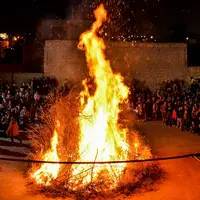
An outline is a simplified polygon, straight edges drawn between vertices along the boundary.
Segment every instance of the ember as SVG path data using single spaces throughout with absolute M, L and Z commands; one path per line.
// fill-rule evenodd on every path
M 82 82 L 84 89 L 80 92 L 79 99 L 79 115 L 75 118 L 78 123 L 79 129 L 76 134 L 78 135 L 76 142 L 70 132 L 65 133 L 69 128 L 63 127 L 71 122 L 65 119 L 68 114 L 66 113 L 63 114 L 62 120 L 55 119 L 57 122 L 50 143 L 50 149 L 41 157 L 45 161 L 56 161 L 63 160 L 83 162 L 91 161 L 95 163 L 88 165 L 82 165 L 76 164 L 65 167 L 58 164 L 42 164 L 38 170 L 33 167 L 31 175 L 36 184 L 44 186 L 51 186 L 56 179 L 58 183 L 61 179 L 63 187 L 69 190 L 77 191 L 90 185 L 98 185 L 103 183 L 105 190 L 113 189 L 120 185 L 124 178 L 127 165 L 123 163 L 117 164 L 95 164 L 96 161 L 117 161 L 128 160 L 129 158 L 140 159 L 149 158 L 151 154 L 148 148 L 140 140 L 138 134 L 130 131 L 119 122 L 119 115 L 122 110 L 120 105 L 128 103 L 129 88 L 124 83 L 123 77 L 119 74 L 113 73 L 109 62 L 105 57 L 104 51 L 106 47 L 103 39 L 98 36 L 101 26 L 107 19 L 107 13 L 102 4 L 94 12 L 96 20 L 93 24 L 90 30 L 83 33 L 80 37 L 78 48 L 85 51 L 86 58 L 90 77 L 93 81 L 94 85 L 93 92 L 91 92 L 87 79 Z M 67 141 L 69 145 L 64 144 L 64 137 L 67 137 Z M 59 114 L 66 111 L 60 109 Z M 76 143 L 76 146 L 72 147 L 72 142 Z M 65 102 L 67 107 L 68 100 Z M 69 110 L 72 109 L 69 105 Z M 68 172 L 63 173 L 64 170 Z M 62 126 L 62 132 L 60 129 Z M 70 149 L 65 149 L 70 147 Z

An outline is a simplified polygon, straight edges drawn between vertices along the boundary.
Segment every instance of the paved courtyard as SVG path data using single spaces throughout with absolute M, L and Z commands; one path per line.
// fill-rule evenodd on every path
M 163 200 L 167 199 L 172 200 L 200 200 L 200 161 L 193 158 L 186 158 L 177 160 L 165 161 L 159 162 L 161 167 L 166 173 L 165 179 L 155 185 L 156 190 L 154 191 L 141 194 L 134 195 L 126 197 L 124 196 L 116 199 L 141 200 Z M 160 125 L 160 122 L 147 122 L 149 123 L 139 125 L 140 130 L 145 136 L 151 148 L 154 155 L 158 157 L 167 156 L 183 155 L 184 154 L 200 152 L 200 137 L 190 133 L 185 132 L 181 132 L 179 129 L 166 127 Z M 23 177 L 23 171 L 24 165 L 22 164 L 0 161 L 0 200 L 37 200 L 48 199 L 42 195 L 34 196 L 29 194 L 26 188 L 25 184 L 25 180 Z M 5 142 L 1 142 L 1 137 L 0 139 L 0 149 L 7 149 L 11 151 L 17 151 L 20 153 L 26 153 L 25 146 L 13 148 L 11 145 L 6 147 Z

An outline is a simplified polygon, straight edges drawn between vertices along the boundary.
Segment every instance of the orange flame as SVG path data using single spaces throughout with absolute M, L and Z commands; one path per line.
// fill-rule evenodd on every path
M 85 90 L 81 92 L 81 99 L 82 111 L 79 119 L 80 127 L 80 136 L 79 153 L 80 159 L 77 161 L 109 161 L 126 160 L 128 155 L 129 147 L 126 141 L 126 129 L 120 129 L 118 125 L 118 116 L 120 112 L 119 105 L 128 98 L 129 88 L 123 84 L 123 77 L 119 74 L 114 74 L 110 66 L 110 62 L 106 60 L 104 52 L 105 46 L 103 39 L 98 37 L 97 33 L 102 24 L 107 18 L 107 13 L 102 4 L 94 12 L 96 20 L 93 24 L 90 30 L 83 33 L 80 38 L 80 42 L 78 46 L 82 50 L 84 46 L 90 76 L 94 79 L 96 86 L 96 90 L 93 96 L 90 94 L 85 79 L 83 83 Z M 99 176 L 106 173 L 108 177 L 112 177 L 112 188 L 115 187 L 123 172 L 127 164 L 103 165 L 94 164 L 96 165 L 89 165 L 85 166 L 81 165 L 76 165 L 72 166 L 73 170 L 74 182 L 79 186 L 84 186 L 99 179 Z M 90 172 L 86 169 L 92 169 Z M 76 190 L 76 187 L 72 188 Z
M 35 178 L 37 184 L 46 185 L 44 186 L 49 186 L 52 180 L 56 179 L 58 175 L 60 167 L 60 164 L 50 164 L 44 163 L 37 171 L 31 175 L 34 179 Z M 54 130 L 53 136 L 51 140 L 51 147 L 49 151 L 44 155 L 43 160 L 46 161 L 59 161 L 59 158 L 57 152 L 58 138 L 58 134 L 56 128 L 58 128 L 60 127 L 60 123 L 61 122 L 57 121 L 56 127 Z
M 90 75 L 94 80 L 96 86 L 96 90 L 92 96 L 87 85 L 87 80 L 83 81 L 84 90 L 80 94 L 80 98 L 81 110 L 79 118 L 80 130 L 80 137 L 78 153 L 80 158 L 76 161 L 110 161 L 127 160 L 129 151 L 129 146 L 127 143 L 127 130 L 119 127 L 118 122 L 118 116 L 120 112 L 120 104 L 127 100 L 129 92 L 129 88 L 123 84 L 123 77 L 119 74 L 114 74 L 111 68 L 110 63 L 105 57 L 104 50 L 106 49 L 103 39 L 98 37 L 98 32 L 103 22 L 107 20 L 107 13 L 102 4 L 94 12 L 96 19 L 91 28 L 91 29 L 85 32 L 81 35 L 78 47 L 85 50 L 86 57 Z M 72 177 L 68 182 L 71 189 L 75 190 L 90 183 L 97 182 L 102 179 L 110 185 L 108 189 L 116 187 L 121 178 L 127 164 L 106 164 L 102 165 L 93 163 L 95 165 L 72 165 Z M 60 164 L 42 164 L 40 168 L 31 176 L 35 179 L 37 184 L 41 184 L 47 186 L 51 185 L 51 181 L 57 178 L 59 174 L 60 168 Z M 43 157 L 43 161 L 59 161 L 57 150 L 58 144 L 58 136 L 60 123 L 58 120 L 51 141 L 51 148 Z

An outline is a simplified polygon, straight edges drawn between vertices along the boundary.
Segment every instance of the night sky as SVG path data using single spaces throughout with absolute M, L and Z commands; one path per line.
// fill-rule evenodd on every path
M 69 19 L 71 16 L 71 12 L 73 5 L 79 11 L 86 8 L 91 4 L 94 8 L 100 2 L 104 3 L 112 15 L 112 21 L 118 33 L 122 31 L 122 32 L 126 33 L 126 36 L 135 32 L 146 32 L 153 35 L 154 33 L 161 34 L 164 29 L 180 24 L 186 25 L 189 32 L 200 33 L 200 11 L 199 13 L 200 4 L 200 0 L 122 0 L 110 0 L 110 9 L 106 2 L 107 0 L 95 1 L 95 3 L 89 0 L 88 4 L 83 0 L 49 0 L 20 0 L 16 1 L 12 0 L 1 1 L 0 24 L 0 32 L 33 32 L 40 19 L 47 19 L 58 18 Z

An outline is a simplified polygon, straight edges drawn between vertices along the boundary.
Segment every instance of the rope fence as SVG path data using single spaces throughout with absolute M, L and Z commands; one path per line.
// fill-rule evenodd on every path
M 54 161 L 46 161 L 38 160 L 22 159 L 12 158 L 4 157 L 0 157 L 0 160 L 15 162 L 33 163 L 50 164 L 62 164 L 69 165 L 76 164 L 80 165 L 93 164 L 112 164 L 129 163 L 134 163 L 151 162 L 160 161 L 169 160 L 173 160 L 187 158 L 191 157 L 197 159 L 199 162 L 200 160 L 198 157 L 200 157 L 200 153 L 195 153 L 193 154 L 187 154 L 183 155 L 175 156 L 166 157 L 154 158 L 139 160 L 133 160 L 115 161 L 101 161 L 89 162 L 91 161 L 85 162 L 80 162 L 62 161 L 58 161 L 60 162 Z

